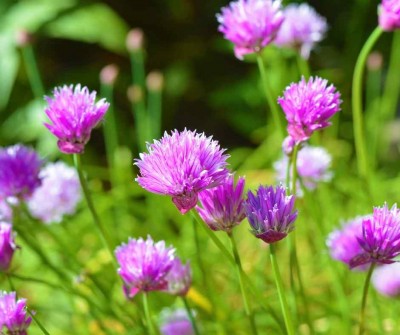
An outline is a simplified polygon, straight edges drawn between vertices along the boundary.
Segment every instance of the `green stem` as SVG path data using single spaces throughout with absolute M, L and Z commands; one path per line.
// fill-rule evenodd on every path
M 233 255 L 235 260 L 237 273 L 239 281 L 240 287 L 241 292 L 244 306 L 246 315 L 248 317 L 252 333 L 256 335 L 258 334 L 257 329 L 255 322 L 254 315 L 251 310 L 247 295 L 244 284 L 243 273 L 243 271 L 240 258 L 237 247 L 236 242 L 232 233 L 228 233 L 228 235 L 230 239 L 232 250 Z
M 269 83 L 267 79 L 266 72 L 263 60 L 261 55 L 259 53 L 257 56 L 257 61 L 264 89 L 264 91 L 266 95 L 267 101 L 269 105 L 275 125 L 278 129 L 281 139 L 282 141 L 285 136 L 285 130 L 282 123 L 277 103 Z
M 151 121 L 150 124 L 151 131 L 150 138 L 159 138 L 161 134 L 161 127 L 162 105 L 162 90 L 148 90 L 148 114 Z
M 297 64 L 300 74 L 300 76 L 304 76 L 306 80 L 310 77 L 310 70 L 309 65 L 307 60 L 302 57 L 300 53 L 297 53 L 297 57 L 296 55 L 297 60 Z
M 295 196 L 296 196 L 297 178 L 298 173 L 297 168 L 297 158 L 298 154 L 299 146 L 297 143 L 294 147 L 292 155 L 292 183 L 291 194 Z
M 31 309 L 27 309 L 28 314 L 30 315 L 37 325 L 41 330 L 43 334 L 47 335 L 51 335 L 50 334 L 43 325 L 36 317 L 34 313 L 29 310 Z
M 290 314 L 288 306 L 285 295 L 281 276 L 279 270 L 278 264 L 276 258 L 275 252 L 275 248 L 274 244 L 270 244 L 270 255 L 276 286 L 278 291 L 279 299 L 288 335 L 294 335 L 295 333 Z
M 360 316 L 360 320 L 359 335 L 362 335 L 364 332 L 365 314 L 368 292 L 370 281 L 373 271 L 375 267 L 375 263 L 371 263 L 370 267 L 368 271 L 364 285 L 363 292 L 361 307 Z
M 358 170 L 361 177 L 368 181 L 369 173 L 369 168 L 366 150 L 363 119 L 362 92 L 362 88 L 363 76 L 366 62 L 369 54 L 376 42 L 383 32 L 379 25 L 372 33 L 365 43 L 360 53 L 356 63 L 353 76 L 352 91 L 352 102 L 353 122 L 355 141 L 357 160 Z
M 44 88 L 38 68 L 36 60 L 34 54 L 32 46 L 28 44 L 22 48 L 22 52 L 27 74 L 32 90 L 34 94 L 35 98 L 42 100 L 44 96 L 45 92 Z
M 147 328 L 150 335 L 156 335 L 156 334 L 151 317 L 150 310 L 148 302 L 148 299 L 147 292 L 143 292 L 142 295 L 144 312 L 146 321 Z
M 189 318 L 193 328 L 194 332 L 195 335 L 200 335 L 195 318 L 187 300 L 186 297 L 183 296 L 181 297 L 188 315 Z

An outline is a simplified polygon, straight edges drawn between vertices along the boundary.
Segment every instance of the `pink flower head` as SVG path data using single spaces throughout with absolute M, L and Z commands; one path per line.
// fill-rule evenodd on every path
M 328 86 L 328 81 L 318 77 L 310 78 L 307 83 L 303 76 L 299 83 L 293 83 L 284 90 L 284 96 L 279 98 L 278 102 L 281 106 L 288 122 L 288 134 L 298 143 L 308 140 L 315 131 L 325 128 L 331 125 L 329 119 L 340 110 L 340 94 L 333 85 Z
M 273 44 L 280 46 L 291 47 L 299 50 L 302 57 L 308 59 L 311 51 L 316 43 L 320 42 L 323 38 L 327 30 L 327 24 L 326 19 L 319 15 L 312 7 L 305 3 L 299 4 L 290 4 L 283 9 L 284 20 L 282 25 L 278 32 L 277 36 Z
M 400 0 L 382 0 L 382 4 L 378 7 L 379 17 L 379 26 L 385 31 L 392 31 L 400 28 Z
M 223 154 L 225 150 L 220 148 L 219 144 L 210 137 L 206 137 L 204 133 L 200 134 L 185 129 L 183 132 L 173 131 L 170 135 L 164 132 L 164 137 L 160 140 L 148 145 L 148 153 L 142 153 L 135 163 L 140 168 L 140 174 L 136 179 L 140 186 L 153 193 L 171 196 L 173 202 L 181 213 L 184 214 L 195 206 L 197 202 L 199 192 L 209 188 L 215 187 L 222 183 L 229 173 L 226 167 L 228 155 Z
M 0 292 L 0 333 L 3 334 L 2 330 L 5 328 L 9 332 L 6 334 L 15 335 L 27 335 L 27 330 L 32 320 L 27 314 L 26 309 L 26 299 L 20 299 L 16 300 L 16 292 Z
M 96 103 L 96 91 L 90 92 L 87 87 L 81 88 L 80 83 L 74 87 L 73 85 L 54 88 L 54 98 L 45 97 L 48 104 L 45 112 L 52 123 L 45 123 L 45 125 L 58 139 L 58 146 L 61 152 L 67 154 L 82 153 L 87 142 L 89 141 L 92 129 L 98 125 L 102 120 L 109 106 L 105 99 L 102 99 Z
M 173 311 L 169 309 L 164 309 L 161 314 L 161 335 L 195 335 L 192 325 L 185 309 L 178 309 Z
M 175 258 L 172 267 L 168 273 L 166 277 L 167 283 L 167 292 L 173 295 L 185 296 L 189 290 L 192 282 L 192 275 L 190 265 L 188 262 L 185 266 L 179 258 Z
M 201 206 L 197 206 L 196 209 L 203 220 L 213 230 L 221 230 L 229 232 L 245 218 L 243 193 L 245 184 L 244 178 L 240 177 L 235 187 L 234 182 L 234 176 L 230 174 L 222 184 L 214 188 L 200 192 L 199 197 Z
M 14 234 L 12 230 L 12 225 L 8 223 L 0 221 L 0 270 L 5 271 L 9 269 L 12 258 L 15 251 L 17 247 L 15 243 Z
M 238 0 L 231 2 L 229 6 L 222 8 L 222 13 L 217 15 L 217 19 L 220 24 L 219 31 L 224 34 L 225 39 L 231 41 L 234 45 L 235 56 L 239 59 L 243 59 L 243 55 L 259 52 L 265 47 L 273 41 L 283 21 L 283 16 L 281 10 L 281 0 Z
M 372 283 L 376 290 L 383 295 L 390 297 L 400 297 L 400 263 L 396 262 L 396 263 L 385 265 L 380 266 L 375 269 L 372 278 Z
M 175 249 L 171 247 L 166 247 L 164 241 L 160 241 L 155 244 L 149 235 L 146 240 L 140 239 L 129 239 L 127 244 L 124 243 L 115 250 L 116 257 L 119 264 L 118 274 L 122 277 L 125 285 L 124 289 L 127 296 L 131 298 L 141 291 L 145 292 L 159 290 L 166 290 L 168 285 L 166 277 L 174 263 Z

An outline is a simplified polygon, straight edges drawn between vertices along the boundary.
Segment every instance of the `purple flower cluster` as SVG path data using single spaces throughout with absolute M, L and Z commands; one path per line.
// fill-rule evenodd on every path
M 86 144 L 90 138 L 92 129 L 98 125 L 102 120 L 109 106 L 109 104 L 102 99 L 96 103 L 96 92 L 89 92 L 88 87 L 83 87 L 79 84 L 74 87 L 73 85 L 60 87 L 54 89 L 54 98 L 46 97 L 48 105 L 45 112 L 52 123 L 44 125 L 58 138 L 58 146 L 61 152 L 68 154 L 82 153 Z
M 400 2 L 397 0 L 382 0 L 382 2 L 378 9 L 379 15 L 379 25 L 383 30 L 388 31 L 392 31 L 400 28 Z
M 167 310 L 163 310 L 161 314 L 161 331 L 162 335 L 193 335 L 194 331 L 192 325 L 188 316 L 186 310 L 182 309 L 172 310 Z
M 243 55 L 260 52 L 265 47 L 273 41 L 283 21 L 283 15 L 281 11 L 281 0 L 239 0 L 231 2 L 229 6 L 222 8 L 222 13 L 217 15 L 217 19 L 220 24 L 219 31 L 224 34 L 225 39 L 231 41 L 234 45 L 235 56 L 239 59 L 243 59 Z
M 377 291 L 383 295 L 390 297 L 396 297 L 400 296 L 400 263 L 396 262 L 396 263 L 384 265 L 376 268 L 372 276 L 372 283 Z
M 191 269 L 189 263 L 183 264 L 179 258 L 175 258 L 173 262 L 172 266 L 166 277 L 167 285 L 167 292 L 173 295 L 182 296 L 186 296 L 190 288 L 192 281 L 192 276 Z
M 8 334 L 13 335 L 27 335 L 27 330 L 32 320 L 30 316 L 27 315 L 26 308 L 26 299 L 16 299 L 16 292 L 0 292 L 0 333 L 3 334 L 4 328 L 8 331 Z
M 12 229 L 12 225 L 6 222 L 0 222 L 0 270 L 5 271 L 9 269 L 12 258 L 15 251 L 17 247 L 15 243 L 14 234 Z

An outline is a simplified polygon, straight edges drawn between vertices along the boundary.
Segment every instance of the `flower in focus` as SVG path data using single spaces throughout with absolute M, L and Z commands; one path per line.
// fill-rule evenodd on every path
M 185 296 L 189 290 L 192 282 L 192 278 L 191 269 L 189 263 L 184 265 L 179 258 L 175 258 L 172 267 L 168 273 L 166 277 L 167 283 L 168 283 L 167 288 L 168 293 L 174 295 Z
M 318 14 L 312 7 L 305 3 L 299 4 L 290 4 L 283 9 L 284 20 L 282 25 L 277 34 L 274 45 L 291 47 L 299 50 L 302 57 L 308 59 L 311 51 L 316 43 L 320 42 L 323 38 L 327 30 L 327 24 L 326 19 Z
M 46 223 L 56 222 L 60 222 L 65 214 L 74 214 L 77 205 L 81 198 L 81 189 L 79 179 L 76 170 L 61 162 L 51 163 L 43 168 L 40 174 L 42 178 L 42 185 L 36 189 L 32 196 L 28 201 L 28 207 L 33 216 L 41 220 Z
M 277 102 L 281 105 L 288 123 L 288 132 L 291 137 L 296 143 L 300 143 L 309 139 L 313 132 L 327 127 L 331 124 L 329 120 L 333 115 L 339 111 L 341 102 L 340 97 L 340 93 L 336 92 L 336 88 L 332 85 L 328 86 L 328 81 L 318 77 L 310 78 L 307 83 L 303 76 L 299 83 L 293 83 L 284 90 L 284 96 L 279 98 Z
M 35 151 L 22 145 L 18 144 L 10 147 L 0 148 L 0 199 L 5 199 L 9 197 L 13 197 L 27 199 L 36 188 L 40 186 L 41 182 L 39 175 L 40 169 L 43 162 Z
M 382 4 L 378 6 L 379 18 L 379 26 L 385 31 L 392 31 L 396 29 L 400 29 L 400 2 L 397 0 L 382 0 Z
M 397 262 L 395 263 L 381 266 L 376 268 L 373 273 L 372 278 L 372 283 L 377 291 L 386 296 L 391 297 L 396 297 L 400 296 L 400 263 Z
M 210 137 L 206 137 L 204 133 L 199 134 L 194 131 L 189 131 L 185 129 L 183 132 L 173 131 L 171 135 L 165 133 L 163 138 L 160 140 L 148 145 L 148 149 L 149 153 L 142 153 L 135 163 L 140 168 L 140 174 L 136 179 L 140 186 L 153 193 L 171 196 L 173 202 L 180 212 L 183 214 L 195 207 L 198 199 L 198 193 L 203 190 L 217 186 L 223 182 L 229 173 L 226 167 L 228 155 L 223 154 L 225 150 L 220 148 L 219 144 Z
M 230 233 L 234 226 L 238 225 L 245 217 L 243 193 L 245 184 L 244 178 L 240 177 L 235 187 L 234 184 L 234 176 L 230 174 L 222 184 L 214 188 L 200 192 L 199 195 L 199 199 L 201 206 L 197 206 L 196 209 L 203 220 L 213 230 L 222 230 Z
M 314 190 L 319 182 L 326 182 L 332 180 L 332 173 L 329 169 L 331 165 L 331 155 L 322 147 L 305 146 L 298 152 L 297 161 L 297 172 L 305 188 L 309 190 Z M 280 182 L 285 183 L 288 165 L 290 160 L 290 158 L 285 155 L 281 159 L 274 163 L 274 168 L 277 173 L 277 180 Z M 298 181 L 297 190 L 297 196 L 302 196 L 300 181 Z
M 168 285 L 166 278 L 174 263 L 175 248 L 170 247 L 166 248 L 164 240 L 154 243 L 152 239 L 149 235 L 146 240 L 140 239 L 129 239 L 127 244 L 124 243 L 115 250 L 116 257 L 119 264 L 118 274 L 122 277 L 125 285 L 124 289 L 127 297 L 131 298 L 141 291 L 147 292 L 157 290 L 166 290 Z
M 168 309 L 164 309 L 161 314 L 161 331 L 162 335 L 194 335 L 194 331 L 192 325 L 185 309 L 180 309 L 172 310 Z
M 2 334 L 1 330 L 8 329 L 8 334 L 13 335 L 27 335 L 27 330 L 32 320 L 27 314 L 26 309 L 26 299 L 20 299 L 16 300 L 16 292 L 0 292 L 0 332 Z
M 362 235 L 357 239 L 362 249 L 362 252 L 351 259 L 349 264 L 351 268 L 365 264 L 365 265 L 373 263 L 384 264 L 390 264 L 394 262 L 394 258 L 400 254 L 400 211 L 395 203 L 390 210 L 385 202 L 384 207 L 374 207 L 373 216 L 365 219 L 362 222 Z
M 275 190 L 272 186 L 268 187 L 260 186 L 255 196 L 250 190 L 248 193 L 248 198 L 245 203 L 245 211 L 254 235 L 269 244 L 274 243 L 286 237 L 288 233 L 294 229 L 293 223 L 297 217 L 297 212 L 294 208 L 295 197 L 292 195 L 286 195 L 286 189 L 282 186 L 277 186 Z
M 12 225 L 6 222 L 0 222 L 0 270 L 5 272 L 9 268 L 14 252 L 17 247 L 15 243 L 14 235 L 12 229 Z
M 217 19 L 219 23 L 219 31 L 224 34 L 225 39 L 231 41 L 234 45 L 235 56 L 239 59 L 243 59 L 243 55 L 253 53 L 259 52 L 265 47 L 273 41 L 283 21 L 283 15 L 281 9 L 281 0 L 239 0 L 231 2 L 229 6 L 222 8 L 222 13 L 217 15 Z
M 87 142 L 89 141 L 92 129 L 98 125 L 102 120 L 109 106 L 104 98 L 95 103 L 96 95 L 96 91 L 90 92 L 87 87 L 81 88 L 80 83 L 74 87 L 73 85 L 60 87 L 54 89 L 54 98 L 45 97 L 48 105 L 45 111 L 52 124 L 46 122 L 45 126 L 58 138 L 58 146 L 61 152 L 68 154 L 82 153 Z

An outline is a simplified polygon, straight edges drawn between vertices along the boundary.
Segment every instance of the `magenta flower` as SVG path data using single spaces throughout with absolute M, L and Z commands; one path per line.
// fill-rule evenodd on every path
M 136 179 L 140 186 L 153 193 L 171 196 L 173 202 L 181 213 L 184 214 L 195 206 L 197 202 L 199 192 L 209 188 L 215 187 L 222 183 L 229 173 L 226 167 L 228 155 L 223 154 L 225 150 L 220 148 L 219 144 L 210 137 L 206 137 L 204 133 L 200 134 L 185 129 L 183 132 L 173 131 L 171 135 L 165 133 L 163 138 L 160 140 L 148 145 L 148 149 L 149 153 L 142 153 L 135 163 L 140 168 L 140 174 Z
M 400 28 L 400 2 L 397 0 L 382 0 L 382 4 L 378 7 L 379 17 L 379 26 L 385 31 L 392 31 Z
M 27 199 L 37 187 L 39 187 L 41 183 L 41 179 L 39 177 L 39 173 L 43 162 L 35 151 L 22 145 L 16 145 L 4 148 L 0 148 L 0 199 L 5 199 L 8 197 L 13 197 Z
M 245 207 L 246 215 L 252 228 L 252 232 L 256 237 L 261 239 L 265 242 L 271 244 L 277 242 L 286 237 L 288 233 L 294 229 L 294 222 L 297 217 L 297 212 L 294 208 L 295 197 L 292 195 L 286 195 L 286 189 L 282 186 L 277 186 L 275 190 L 272 186 L 268 187 L 260 186 L 255 196 L 250 190 L 248 193 L 248 198 L 245 203 Z
M 0 270 L 5 271 L 9 269 L 12 258 L 15 251 L 17 247 L 15 243 L 14 234 L 12 230 L 12 225 L 8 223 L 0 221 Z
M 145 292 L 159 290 L 167 290 L 168 284 L 166 277 L 174 264 L 175 249 L 171 247 L 166 247 L 164 241 L 154 243 L 151 237 L 148 235 L 147 240 L 130 238 L 127 244 L 124 243 L 115 250 L 116 257 L 119 264 L 118 274 L 121 276 L 125 284 L 124 289 L 128 298 L 134 297 L 137 293 L 141 291 Z
M 52 124 L 45 123 L 45 125 L 58 139 L 58 146 L 61 152 L 67 154 L 82 153 L 87 142 L 89 141 L 92 129 L 98 125 L 102 120 L 109 106 L 109 104 L 103 98 L 95 104 L 96 94 L 95 90 L 90 93 L 87 87 L 81 88 L 80 83 L 74 87 L 73 85 L 60 87 L 54 89 L 54 98 L 45 97 L 48 105 L 45 111 Z
M 260 52 L 265 47 L 273 41 L 283 21 L 283 16 L 281 10 L 281 0 L 238 0 L 229 4 L 229 6 L 222 8 L 222 13 L 217 15 L 217 19 L 220 24 L 219 31 L 224 34 L 225 39 L 231 41 L 234 45 L 235 56 L 239 59 L 243 59 L 243 55 Z
M 191 269 L 189 263 L 184 265 L 179 258 L 175 258 L 172 267 L 168 273 L 166 277 L 167 285 L 167 292 L 173 295 L 181 296 L 185 296 L 189 290 L 192 282 L 192 276 Z
M 0 333 L 3 334 L 2 330 L 6 329 L 10 335 L 27 335 L 27 330 L 32 320 L 27 314 L 26 309 L 26 299 L 20 299 L 16 300 L 16 292 L 0 292 Z
M 201 206 L 197 206 L 196 209 L 203 220 L 213 230 L 220 230 L 228 232 L 228 233 L 245 218 L 243 193 L 245 184 L 244 178 L 240 177 L 235 187 L 233 175 L 229 175 L 226 179 L 223 184 L 211 189 L 203 191 L 199 193 L 199 198 Z
M 396 262 L 396 263 L 385 265 L 380 266 L 375 269 L 372 278 L 372 283 L 377 291 L 383 295 L 390 297 L 396 297 L 400 296 L 400 263 Z
M 311 51 L 314 47 L 314 45 L 322 40 L 327 30 L 327 24 L 326 19 L 318 14 L 312 7 L 305 3 L 299 4 L 290 4 L 283 9 L 284 20 L 282 25 L 277 34 L 274 44 L 281 46 L 294 48 L 299 50 L 302 57 L 308 59 Z
M 307 83 L 303 76 L 299 83 L 293 83 L 284 91 L 284 96 L 279 98 L 278 102 L 281 106 L 288 122 L 288 132 L 292 139 L 299 143 L 308 140 L 315 131 L 328 127 L 330 124 L 329 119 L 340 110 L 340 93 L 336 92 L 336 88 L 332 85 L 328 86 L 328 81 L 318 77 L 308 79 Z
M 384 264 L 389 264 L 394 263 L 394 258 L 400 254 L 400 211 L 395 203 L 390 210 L 385 202 L 384 207 L 375 207 L 372 217 L 367 218 L 362 221 L 362 235 L 357 239 L 362 249 L 362 252 L 351 259 L 349 264 L 351 268 L 365 264 L 365 265 L 373 263 Z
M 162 335 L 195 335 L 192 325 L 185 309 L 178 309 L 174 311 L 165 308 L 162 312 L 161 317 L 162 321 L 161 322 L 161 331 Z
M 64 215 L 74 213 L 77 205 L 81 198 L 81 189 L 79 179 L 76 170 L 62 162 L 55 163 L 51 163 L 44 167 L 40 173 L 42 180 L 42 185 L 36 189 L 32 196 L 28 201 L 28 206 L 32 215 L 46 223 L 57 222 L 61 222 Z

